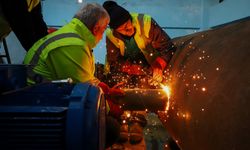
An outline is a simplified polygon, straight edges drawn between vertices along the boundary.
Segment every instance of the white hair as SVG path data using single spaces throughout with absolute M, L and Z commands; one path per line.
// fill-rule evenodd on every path
M 83 22 L 88 28 L 88 29 L 92 30 L 93 28 L 98 22 L 99 21 L 103 19 L 109 19 L 109 15 L 105 9 L 99 4 L 95 3 L 87 3 L 75 14 L 74 18 L 76 18 Z

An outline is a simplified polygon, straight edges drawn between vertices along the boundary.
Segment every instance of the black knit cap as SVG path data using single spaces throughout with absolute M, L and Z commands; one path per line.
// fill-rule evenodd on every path
M 117 4 L 116 2 L 112 1 L 105 1 L 103 4 L 103 6 L 106 10 L 108 13 L 110 17 L 110 22 L 109 24 L 110 28 L 114 29 L 118 28 L 118 27 L 126 22 L 130 19 L 131 19 L 131 17 L 128 11 L 122 7 Z

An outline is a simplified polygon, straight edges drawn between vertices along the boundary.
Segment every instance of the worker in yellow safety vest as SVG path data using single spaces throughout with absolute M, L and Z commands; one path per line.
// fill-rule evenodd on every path
M 104 8 L 106 9 L 110 16 L 110 20 L 109 27 L 106 32 L 106 40 L 107 54 L 105 68 L 106 73 L 116 74 L 117 76 L 121 76 L 121 78 L 117 77 L 115 80 L 123 81 L 123 80 L 132 82 L 137 87 L 143 84 L 138 84 L 139 80 L 143 82 L 147 78 L 140 78 L 143 76 L 149 77 L 150 84 L 156 85 L 158 83 L 162 82 L 163 78 L 163 72 L 175 51 L 175 47 L 170 38 L 163 30 L 155 21 L 155 20 L 148 15 L 135 13 L 130 13 L 125 9 L 113 1 L 107 1 L 103 3 Z M 137 80 L 133 80 L 133 76 L 139 76 L 139 78 L 134 78 Z
M 4 24 L 9 26 L 10 28 L 15 34 L 23 47 L 27 52 L 35 42 L 49 33 L 47 31 L 47 26 L 43 18 L 41 10 L 41 4 L 40 0 L 1 0 L 0 3 L 0 9 L 2 13 L 2 17 L 0 19 L 3 18 L 7 21 L 8 24 Z M 0 33 L 1 37 L 2 38 L 7 35 L 8 31 L 7 33 L 5 29 L 5 33 Z
M 30 68 L 28 68 L 28 80 L 29 84 L 34 84 L 43 82 L 48 81 L 70 78 L 73 80 L 73 83 L 85 82 L 89 82 L 102 88 L 103 92 L 107 95 L 114 94 L 122 95 L 124 93 L 118 89 L 109 88 L 105 83 L 101 82 L 94 76 L 95 70 L 95 64 L 93 52 L 92 50 L 97 44 L 101 39 L 110 19 L 108 14 L 104 8 L 100 5 L 95 3 L 88 3 L 81 8 L 75 15 L 72 20 L 61 28 L 54 32 L 37 41 L 31 48 L 26 55 L 24 60 L 24 64 L 30 64 Z M 110 125 L 109 120 L 107 120 L 107 130 L 108 136 L 106 145 L 110 147 L 110 143 L 114 142 L 120 131 L 112 131 L 120 128 L 114 128 L 108 125 L 115 126 L 114 119 Z M 109 109 L 108 113 L 112 112 L 112 107 L 108 104 Z M 118 125 L 119 126 L 118 122 L 116 121 Z

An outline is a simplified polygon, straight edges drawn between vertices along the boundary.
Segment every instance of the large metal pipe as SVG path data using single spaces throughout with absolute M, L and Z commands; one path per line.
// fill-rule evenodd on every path
M 118 97 L 118 102 L 123 108 L 123 110 L 145 110 L 152 111 L 165 110 L 165 109 L 167 105 L 168 99 L 167 95 L 163 89 L 124 89 L 125 95 L 121 97 Z
M 179 38 L 174 40 L 178 48 L 170 63 L 171 66 L 170 71 L 171 80 L 169 83 L 172 89 L 172 95 L 170 98 L 170 109 L 167 114 L 160 116 L 166 127 L 181 149 L 188 150 L 223 150 L 221 149 L 233 150 L 250 149 L 250 19 L 215 29 L 194 34 Z

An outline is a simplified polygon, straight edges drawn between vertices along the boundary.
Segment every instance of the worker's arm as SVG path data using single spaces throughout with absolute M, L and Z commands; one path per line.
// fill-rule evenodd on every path
M 152 19 L 151 22 L 151 28 L 149 33 L 149 37 L 151 41 L 152 45 L 153 48 L 159 53 L 159 57 L 156 58 L 151 65 L 151 66 L 153 70 L 153 77 L 151 83 L 155 85 L 162 81 L 163 79 L 163 71 L 167 65 L 167 64 L 170 60 L 175 50 L 174 44 L 172 43 L 171 39 L 162 28 L 158 25 L 154 19 Z
M 149 34 L 150 39 L 152 44 L 152 47 L 160 53 L 160 58 L 156 59 L 156 61 L 158 61 L 162 67 L 165 67 L 163 62 L 162 64 L 162 61 L 165 61 L 165 63 L 168 63 L 170 60 L 172 56 L 174 51 L 175 51 L 175 47 L 171 40 L 171 39 L 167 34 L 157 23 L 153 18 L 151 21 L 151 28 Z M 161 60 L 162 59 L 164 60 Z

